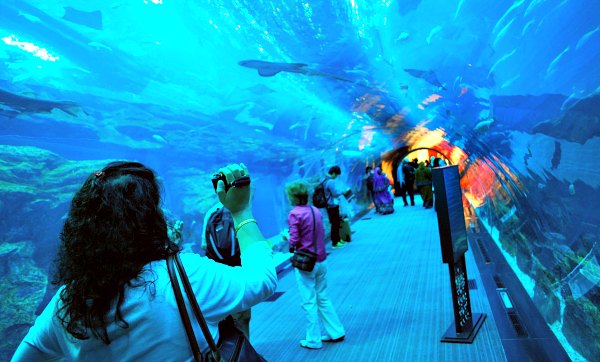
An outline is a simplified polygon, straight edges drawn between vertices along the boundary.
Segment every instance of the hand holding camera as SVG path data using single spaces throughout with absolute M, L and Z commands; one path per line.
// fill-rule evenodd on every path
M 213 185 L 221 203 L 234 214 L 247 210 L 249 211 L 250 189 L 250 175 L 246 166 L 242 163 L 238 164 L 231 164 L 222 168 L 213 176 L 212 181 Z
M 345 197 L 348 202 L 352 201 L 355 197 L 352 190 L 349 187 L 342 195 Z

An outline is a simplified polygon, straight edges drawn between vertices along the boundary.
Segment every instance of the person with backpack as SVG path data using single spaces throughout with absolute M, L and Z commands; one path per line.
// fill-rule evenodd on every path
M 224 207 L 222 203 L 218 202 L 205 214 L 202 240 L 202 244 L 206 251 L 206 257 L 219 263 L 234 267 L 241 266 L 241 255 L 238 241 L 236 236 L 233 217 L 230 211 Z M 250 329 L 251 309 L 242 311 L 231 314 L 235 325 L 250 340 Z
M 409 206 L 406 198 L 406 193 L 408 193 L 411 202 L 411 206 L 415 206 L 414 197 L 415 168 L 413 163 L 409 162 L 408 158 L 403 159 L 402 170 L 403 178 L 402 189 L 403 187 L 402 195 L 404 206 Z
M 296 280 L 302 301 L 302 307 L 306 314 L 307 322 L 305 338 L 300 341 L 300 347 L 311 349 L 320 349 L 323 342 L 342 342 L 345 338 L 345 331 L 333 305 L 326 293 L 327 283 L 327 268 L 322 215 L 317 208 L 308 205 L 308 185 L 303 181 L 295 181 L 286 185 L 285 190 L 289 200 L 293 207 L 288 216 L 289 230 L 290 234 L 289 239 L 290 252 L 301 252 L 311 254 L 313 268 L 301 267 L 308 270 L 301 270 L 299 265 L 295 269 Z M 325 334 L 321 335 L 320 323 L 324 326 Z
M 350 188 L 340 193 L 336 184 L 335 179 L 342 174 L 339 166 L 334 166 L 329 169 L 327 178 L 317 185 L 313 194 L 313 205 L 318 208 L 326 208 L 331 227 L 330 235 L 332 242 L 332 247 L 336 249 L 343 248 L 347 244 L 340 240 L 340 231 L 341 219 L 338 198 L 346 193 L 350 192 Z
M 415 178 L 417 187 L 420 194 L 423 200 L 423 207 L 428 208 L 426 209 L 433 207 L 432 177 L 431 168 L 427 167 L 424 162 L 420 162 L 418 167 L 415 173 Z
M 368 196 L 369 202 L 374 202 L 373 180 L 374 174 L 373 169 L 371 166 L 367 166 L 364 178 Z

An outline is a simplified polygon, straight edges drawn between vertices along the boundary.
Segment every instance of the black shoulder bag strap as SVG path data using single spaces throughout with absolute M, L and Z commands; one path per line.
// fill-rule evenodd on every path
M 311 209 L 312 216 L 313 222 L 313 241 L 315 257 L 316 256 L 318 257 L 317 247 L 316 228 L 316 224 L 314 211 L 313 206 L 309 206 Z
M 199 362 L 202 358 L 201 354 L 191 323 L 175 271 L 174 264 L 175 263 L 186 294 L 199 325 L 210 348 L 215 361 L 221 361 L 220 353 L 209 330 L 205 320 L 202 314 L 190 284 L 189 280 L 178 254 L 168 256 L 167 262 L 167 266 L 174 292 L 177 301 L 178 307 L 195 360 Z

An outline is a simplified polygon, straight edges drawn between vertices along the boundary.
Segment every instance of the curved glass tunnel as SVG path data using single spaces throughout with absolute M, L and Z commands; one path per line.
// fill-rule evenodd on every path
M 13 0 L 0 2 L 0 248 L 2 357 L 8 358 L 35 318 L 35 311 L 45 296 L 58 236 L 73 193 L 89 174 L 112 159 L 136 159 L 155 169 L 162 178 L 165 194 L 164 206 L 172 220 L 184 221 L 183 240 L 192 243 L 200 238 L 203 215 L 215 201 L 210 179 L 217 168 L 231 162 L 243 162 L 249 166 L 256 189 L 253 206 L 264 233 L 277 244 L 286 225 L 289 206 L 282 189 L 286 182 L 300 177 L 316 183 L 332 164 L 342 166 L 342 179 L 359 197 L 348 206 L 349 214 L 357 214 L 367 207 L 362 177 L 366 166 L 383 162 L 384 170 L 393 175 L 400 157 L 410 152 L 421 160 L 439 154 L 460 168 L 468 228 L 481 224 L 490 234 L 553 332 L 572 360 L 600 360 L 600 249 L 598 242 L 600 219 L 600 2 L 593 0 L 518 0 L 514 1 L 428 0 L 392 1 L 350 0 L 269 2 L 261 0 L 181 1 L 155 0 L 85 2 Z

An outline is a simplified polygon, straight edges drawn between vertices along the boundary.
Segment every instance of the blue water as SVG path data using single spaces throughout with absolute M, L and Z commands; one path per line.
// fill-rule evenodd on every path
M 22 264 L 46 274 L 70 196 L 87 175 L 113 159 L 134 159 L 154 168 L 162 178 L 165 210 L 185 223 L 184 236 L 191 241 L 199 239 L 204 212 L 215 202 L 209 176 L 225 163 L 245 162 L 258 186 L 252 203 L 265 236 L 276 237 L 286 226 L 287 202 L 282 191 L 285 182 L 302 177 L 316 182 L 332 164 L 342 167 L 341 180 L 360 196 L 352 211 L 360 210 L 364 166 L 383 161 L 391 168 L 398 162 L 396 149 L 433 148 L 460 165 L 463 176 L 463 190 L 475 214 L 487 225 L 500 230 L 497 241 L 535 301 L 548 303 L 540 311 L 573 360 L 600 360 L 600 268 L 598 261 L 600 163 L 600 3 L 596 0 L 519 0 L 515 1 L 433 0 L 392 1 L 354 0 L 268 2 L 263 0 L 183 1 L 138 0 L 83 3 L 13 0 L 0 2 L 0 212 L 1 256 L 23 253 Z M 14 325 L 32 323 L 26 307 L 19 315 L 3 318 L 2 333 L 13 333 Z M 1 274 L 11 276 L 16 267 L 2 258 Z M 14 340 L 1 347 L 3 356 L 10 355 Z

